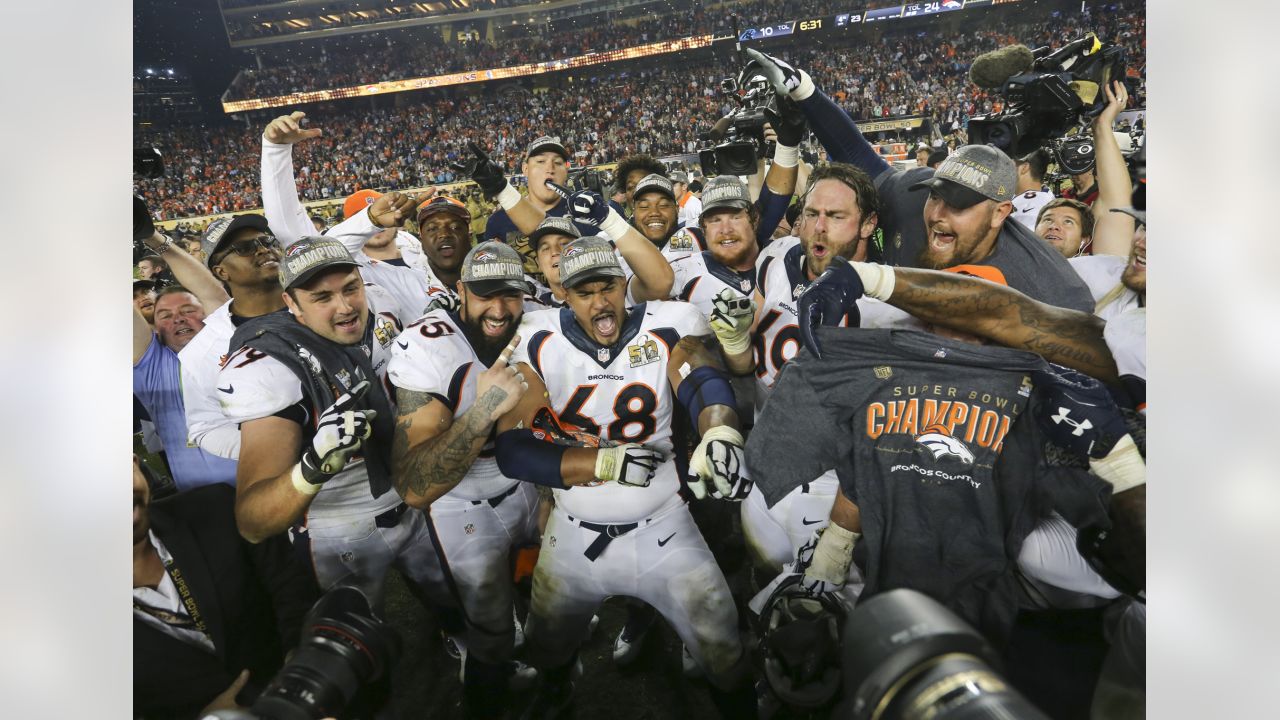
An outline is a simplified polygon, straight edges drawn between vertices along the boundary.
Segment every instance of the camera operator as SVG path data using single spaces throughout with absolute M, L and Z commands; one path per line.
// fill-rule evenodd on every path
M 319 593 L 284 538 L 276 537 L 256 545 L 245 542 L 237 531 L 234 512 L 235 490 L 217 484 L 155 501 L 136 455 L 133 466 L 133 691 L 135 716 L 145 718 L 197 718 L 213 711 L 247 706 L 282 666 L 285 653 L 298 645 L 301 622 Z
M 235 484 L 235 463 L 188 444 L 188 426 L 180 374 L 180 352 L 202 333 L 205 326 L 206 308 L 222 305 L 228 297 L 222 287 L 201 263 L 176 246 L 169 238 L 156 232 L 144 241 L 149 248 L 169 259 L 182 285 L 170 285 L 157 293 L 151 292 L 154 328 L 148 324 L 135 301 L 133 340 L 133 391 L 156 426 L 176 485 L 179 491 L 214 483 Z
M 885 238 L 881 259 L 891 264 L 939 269 L 962 264 L 990 265 L 998 269 L 1010 286 L 1055 305 L 1087 311 L 1092 306 L 1087 289 L 1063 259 L 1017 222 L 1007 222 L 1016 188 L 1016 165 L 1008 156 L 991 146 L 968 145 L 959 149 L 942 162 L 936 171 L 924 167 L 895 172 L 862 136 L 853 120 L 826 95 L 817 91 L 807 73 L 752 49 L 745 51 L 761 67 L 779 94 L 797 100 L 816 136 L 835 160 L 851 163 L 871 175 L 881 198 L 880 224 Z

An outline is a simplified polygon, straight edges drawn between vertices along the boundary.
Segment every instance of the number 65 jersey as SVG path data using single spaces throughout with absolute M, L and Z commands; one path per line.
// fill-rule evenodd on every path
M 433 310 L 405 328 L 393 344 L 387 372 L 391 384 L 398 388 L 428 393 L 451 410 L 455 421 L 475 403 L 477 391 L 477 377 L 488 368 L 477 355 L 464 334 L 458 316 L 443 310 Z M 502 474 L 494 457 L 493 438 L 489 437 L 462 481 L 448 493 L 449 497 L 471 500 L 483 500 L 497 496 L 519 482 Z
M 666 457 L 647 488 L 629 487 L 610 482 L 555 491 L 557 504 L 573 517 L 601 523 L 621 523 L 644 519 L 670 504 L 682 502 L 677 494 L 679 483 L 672 454 L 671 423 L 676 401 L 666 372 L 672 351 L 683 336 L 708 336 L 712 332 L 705 318 L 692 305 L 682 302 L 652 301 L 629 308 L 617 341 L 608 347 L 598 344 L 581 328 L 570 308 L 526 313 L 519 331 L 521 341 L 512 358 L 512 363 L 526 363 L 543 379 L 548 391 L 548 403 L 562 424 L 615 443 L 639 443 L 661 450 Z

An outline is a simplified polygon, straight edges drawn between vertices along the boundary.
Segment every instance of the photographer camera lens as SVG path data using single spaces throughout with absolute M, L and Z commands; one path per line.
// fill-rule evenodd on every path
M 974 720 L 982 718 L 1016 718 L 1020 720 L 1048 720 L 1046 716 L 1020 695 L 992 667 L 998 663 L 997 655 L 983 637 L 945 607 L 921 593 L 906 589 L 899 589 L 874 596 L 860 603 L 845 624 L 843 642 L 845 655 L 843 665 L 845 702 L 838 716 L 864 720 Z
M 304 622 L 301 643 L 291 658 L 253 703 L 249 714 L 220 712 L 211 716 L 224 720 L 317 720 L 330 717 L 342 717 L 359 689 L 386 674 L 400 653 L 400 641 L 393 629 L 375 616 L 365 595 L 354 587 L 340 586 L 328 592 L 315 604 Z

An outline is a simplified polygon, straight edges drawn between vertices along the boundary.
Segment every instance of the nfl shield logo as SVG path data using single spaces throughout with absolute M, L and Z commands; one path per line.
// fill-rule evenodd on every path
M 746 279 L 742 279 L 740 282 L 740 286 L 741 290 L 745 293 L 750 291 L 750 281 Z
M 891 377 L 893 373 L 892 368 L 888 366 L 878 366 L 874 368 L 874 375 L 879 379 L 887 379 Z
M 610 353 L 609 349 L 605 348 L 599 348 L 597 352 L 598 360 L 600 362 L 608 362 L 610 358 Z

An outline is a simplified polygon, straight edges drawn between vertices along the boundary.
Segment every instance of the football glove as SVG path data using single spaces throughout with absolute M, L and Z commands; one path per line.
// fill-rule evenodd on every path
M 756 308 L 753 300 L 748 297 L 738 296 L 728 288 L 723 288 L 713 299 L 713 310 L 709 319 L 709 323 L 727 355 L 736 355 L 746 351 L 751 342 L 750 329 Z
M 454 312 L 460 308 L 460 300 L 454 295 L 450 293 L 440 293 L 429 296 L 432 298 L 424 312 L 430 312 L 434 310 L 443 310 L 447 312 Z
M 854 545 L 860 537 L 860 533 L 851 532 L 835 524 L 830 524 L 825 528 L 814 532 L 809 541 L 798 549 L 792 570 L 802 574 L 801 585 L 809 594 L 814 596 L 838 591 L 845 583 Z
M 597 451 L 595 466 L 595 476 L 598 480 L 606 482 L 613 481 L 623 485 L 634 487 L 647 487 L 664 457 L 661 451 L 634 443 L 628 443 L 608 448 L 602 448 Z
M 798 70 L 784 61 L 765 54 L 753 49 L 748 48 L 744 51 L 751 60 L 740 75 L 740 81 L 746 79 L 756 67 L 766 76 L 779 96 L 788 96 L 797 101 L 804 100 L 814 92 L 814 85 L 809 75 L 802 70 Z
M 864 286 L 861 278 L 849 261 L 837 256 L 823 273 L 809 285 L 801 295 L 798 302 L 798 323 L 803 345 L 816 357 L 821 359 L 821 348 L 816 336 L 816 328 L 823 325 L 836 326 L 847 314 L 850 318 L 849 326 L 857 326 L 859 319 L 857 300 L 864 295 Z
M 450 165 L 453 169 L 467 176 L 479 186 L 487 199 L 492 200 L 508 186 L 502 167 L 492 160 L 485 151 L 474 142 L 468 142 L 468 146 L 473 155 L 470 160 Z
M 710 494 L 717 499 L 740 501 L 750 492 L 752 484 L 747 475 L 743 446 L 745 441 L 737 430 L 727 426 L 716 426 L 708 430 L 691 456 L 689 467 L 693 474 L 687 482 L 696 499 L 704 499 L 708 493 L 707 482 L 711 482 Z
M 364 380 L 341 396 L 320 415 L 316 431 L 310 446 L 303 453 L 300 463 L 302 479 L 313 485 L 321 485 L 342 470 L 353 456 L 360 450 L 364 441 L 370 436 L 376 411 L 353 409 L 370 387 L 369 380 Z

